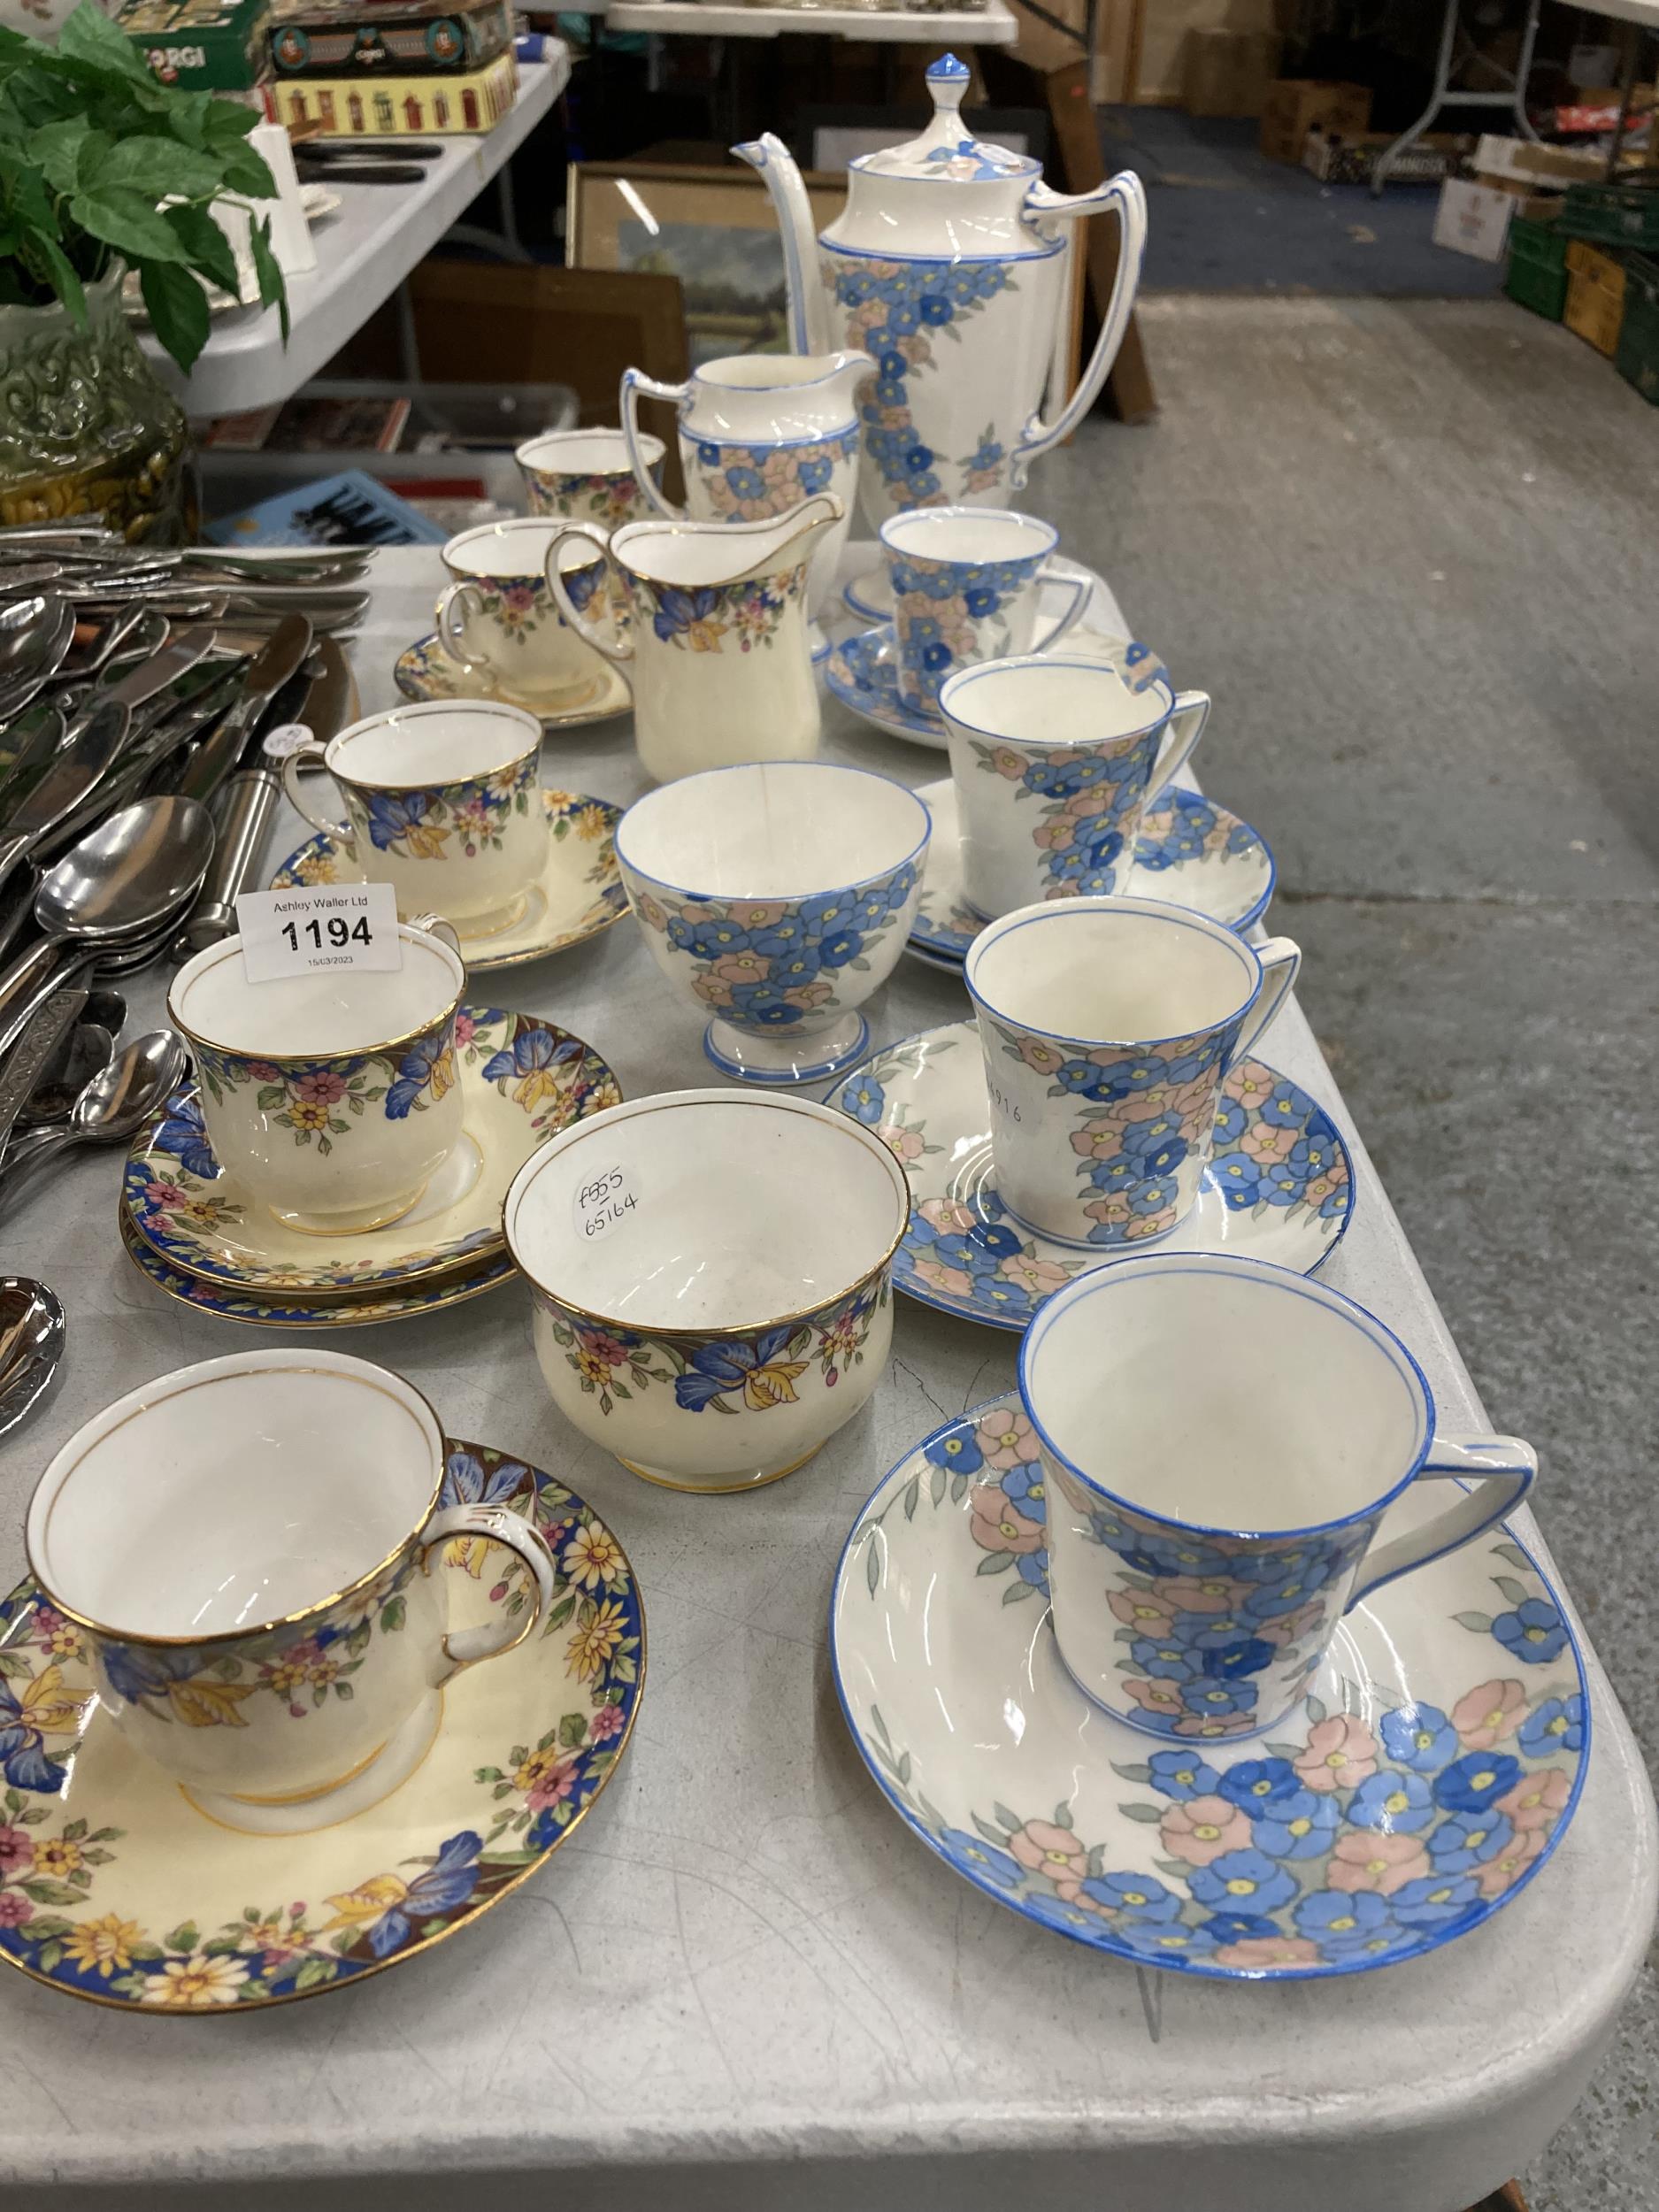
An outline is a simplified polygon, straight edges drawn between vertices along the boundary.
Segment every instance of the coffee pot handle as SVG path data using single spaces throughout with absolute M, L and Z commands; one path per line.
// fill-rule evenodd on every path
M 620 383 L 619 407 L 626 445 L 637 484 L 645 498 L 658 513 L 670 519 L 684 519 L 685 511 L 676 507 L 665 498 L 652 476 L 641 449 L 638 411 L 641 396 L 658 399 L 680 408 L 690 393 L 689 382 L 677 385 L 659 380 L 631 366 L 624 371 Z
M 1015 490 L 1024 487 L 1031 462 L 1069 436 L 1092 407 L 1112 365 L 1126 330 L 1139 282 L 1146 235 L 1147 212 L 1145 189 L 1138 177 L 1125 170 L 1090 193 L 1067 197 L 1040 185 L 1027 196 L 1026 208 L 1041 222 L 1056 218 L 1084 218 L 1115 208 L 1120 227 L 1119 256 L 1112 291 L 1094 352 L 1074 391 L 1050 424 L 1033 413 L 1010 457 L 1010 483 Z M 1063 303 L 1056 303 L 1056 350 L 1049 382 L 1052 392 L 1062 390 L 1069 349 L 1069 326 Z
M 280 775 L 284 792 L 291 806 L 313 828 L 334 842 L 349 856 L 354 853 L 354 840 L 348 822 L 332 821 L 311 810 L 300 793 L 298 778 L 303 771 L 319 769 L 328 774 L 325 760 L 326 748 L 320 741 L 313 740 L 288 754 L 280 763 Z
M 503 1507 L 474 1502 L 441 1510 L 428 1524 L 419 1546 L 423 1571 L 430 1574 L 434 1552 L 456 1538 L 485 1538 L 514 1551 L 528 1570 L 534 1586 L 534 1601 L 520 1620 L 505 1614 L 480 1626 L 449 1632 L 442 1640 L 443 1666 L 436 1679 L 443 1682 L 467 1667 L 511 1650 L 532 1635 L 554 1603 L 557 1594 L 557 1571 L 549 1545 L 534 1524 Z
M 634 658 L 632 637 L 611 638 L 576 609 L 565 585 L 558 557 L 565 542 L 577 536 L 597 547 L 608 567 L 615 565 L 610 556 L 608 534 L 596 525 L 572 521 L 558 528 L 548 544 L 543 572 L 552 598 L 565 619 L 575 632 L 604 657 L 620 665 Z
M 1462 1495 L 1422 1526 L 1370 1550 L 1362 1563 L 1346 1610 L 1382 1584 L 1463 1546 L 1514 1511 L 1525 1499 L 1539 1471 L 1537 1455 L 1527 1443 L 1512 1436 L 1435 1435 L 1413 1481 L 1453 1479 L 1468 1483 Z

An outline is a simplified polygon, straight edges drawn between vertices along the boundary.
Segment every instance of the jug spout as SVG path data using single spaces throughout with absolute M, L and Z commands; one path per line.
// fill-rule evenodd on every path
M 781 141 L 769 131 L 758 140 L 734 146 L 733 152 L 757 170 L 765 185 L 778 215 L 785 262 L 791 350 L 803 355 L 827 355 L 833 345 L 827 302 L 819 277 L 818 244 L 807 190 L 795 162 Z
M 861 386 L 875 374 L 875 366 L 869 353 L 861 350 L 841 350 L 830 354 L 826 360 L 828 386 L 835 399 L 851 410 L 856 410 L 856 396 Z
M 842 518 L 846 510 L 841 498 L 832 492 L 815 495 L 772 520 L 751 525 L 723 526 L 734 537 L 740 531 L 752 532 L 743 550 L 747 563 L 733 581 L 764 578 L 807 561 L 824 534 Z

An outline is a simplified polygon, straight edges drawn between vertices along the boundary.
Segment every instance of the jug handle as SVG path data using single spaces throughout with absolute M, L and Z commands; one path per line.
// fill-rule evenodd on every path
M 1145 244 L 1147 210 L 1145 190 L 1138 176 L 1125 170 L 1090 193 L 1068 198 L 1040 186 L 1027 197 L 1026 207 L 1034 217 L 1083 217 L 1116 208 L 1121 230 L 1119 258 L 1111 296 L 1093 354 L 1074 391 L 1052 423 L 1044 423 L 1040 412 L 1032 416 L 1010 459 L 1010 488 L 1020 489 L 1025 483 L 1030 463 L 1070 435 L 1095 402 L 1121 344 L 1136 296 Z M 1064 369 L 1064 335 L 1063 317 L 1049 385 L 1057 391 Z
M 608 534 L 597 525 L 572 521 L 557 529 L 549 543 L 544 560 L 544 573 L 549 590 L 563 618 L 580 637 L 608 660 L 621 665 L 634 657 L 631 635 L 613 640 L 576 610 L 565 588 L 557 557 L 564 544 L 574 536 L 597 547 L 609 569 L 617 565 L 609 549 Z
M 637 484 L 652 508 L 668 519 L 684 519 L 686 510 L 676 507 L 664 497 L 653 479 L 639 444 L 638 405 L 641 396 L 662 400 L 679 407 L 683 404 L 691 391 L 689 382 L 677 385 L 661 381 L 631 366 L 624 371 L 620 385 L 619 405 L 626 445 Z

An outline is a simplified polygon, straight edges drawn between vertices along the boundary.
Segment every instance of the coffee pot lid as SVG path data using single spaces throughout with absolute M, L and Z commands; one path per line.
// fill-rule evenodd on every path
M 972 135 L 959 111 L 972 76 L 968 65 L 949 52 L 931 65 L 924 73 L 935 112 L 919 137 L 855 159 L 849 167 L 864 174 L 962 181 L 1030 179 L 1041 173 L 1039 161 Z

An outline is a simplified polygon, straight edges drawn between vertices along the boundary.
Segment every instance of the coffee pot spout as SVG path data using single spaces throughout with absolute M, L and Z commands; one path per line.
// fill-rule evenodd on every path
M 767 131 L 757 141 L 739 144 L 731 150 L 757 171 L 772 199 L 778 216 L 784 254 L 791 350 L 801 355 L 825 355 L 833 349 L 828 304 L 819 277 L 818 244 L 809 197 L 797 165 L 780 138 Z

